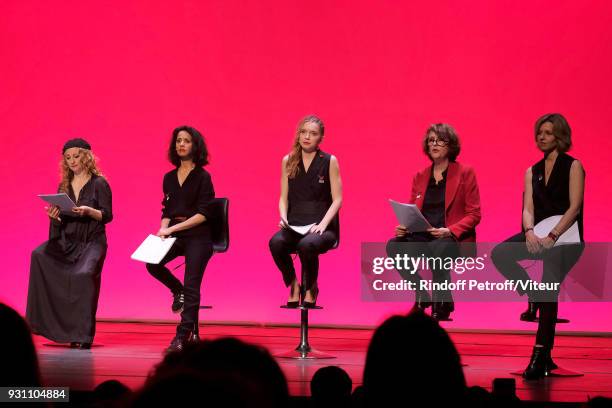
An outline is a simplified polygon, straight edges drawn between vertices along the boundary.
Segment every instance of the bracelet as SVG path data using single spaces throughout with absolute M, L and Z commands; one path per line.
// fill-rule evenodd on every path
M 552 239 L 556 242 L 558 240 L 559 236 L 551 231 L 550 233 L 549 231 L 548 237 Z
M 532 232 L 534 229 L 534 227 L 530 227 L 526 228 L 524 232 L 526 233 L 531 230 Z

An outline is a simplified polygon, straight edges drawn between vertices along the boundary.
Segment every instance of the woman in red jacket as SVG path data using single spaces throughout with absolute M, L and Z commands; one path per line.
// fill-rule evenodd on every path
M 396 236 L 387 243 L 387 253 L 392 257 L 399 253 L 409 252 L 415 256 L 440 257 L 459 257 L 459 242 L 476 242 L 475 229 L 481 218 L 479 192 L 474 170 L 470 167 L 457 163 L 456 159 L 460 151 L 460 141 L 455 131 L 449 124 L 433 124 L 427 130 L 422 144 L 424 153 L 432 160 L 432 165 L 418 172 L 413 179 L 410 203 L 414 203 L 433 227 L 425 232 L 411 232 L 403 225 L 398 225 L 395 230 Z M 416 306 L 422 310 L 432 305 L 432 317 L 438 320 L 449 320 L 450 313 L 455 309 L 451 292 L 447 290 L 437 290 L 430 294 L 418 286 L 421 279 L 417 271 L 408 272 L 404 270 L 399 270 L 403 278 L 416 283 Z M 443 267 L 432 271 L 434 283 L 450 282 L 450 270 Z

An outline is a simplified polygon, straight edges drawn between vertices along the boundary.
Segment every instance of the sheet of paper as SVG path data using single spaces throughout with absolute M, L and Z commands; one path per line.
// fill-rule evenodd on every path
M 409 232 L 423 232 L 432 227 L 422 214 L 415 204 L 408 204 L 402 203 L 389 199 L 389 201 L 394 211 L 399 224 L 406 226 Z
M 58 206 L 60 208 L 60 212 L 64 214 L 72 214 L 72 208 L 76 207 L 76 205 L 70 198 L 66 193 L 59 193 L 55 194 L 39 194 L 38 196 L 49 204 Z
M 534 227 L 534 232 L 536 236 L 543 238 L 547 236 L 550 232 L 557 224 L 561 220 L 562 216 L 560 215 L 555 215 L 547 218 L 541 221 L 536 225 Z M 580 241 L 580 237 L 578 225 L 577 221 L 575 221 L 568 230 L 567 230 L 559 237 L 554 246 L 579 243 Z
M 158 264 L 168 252 L 176 240 L 177 239 L 172 237 L 163 239 L 157 236 L 150 234 L 141 244 L 131 256 L 131 259 L 142 262 L 154 264 Z
M 302 235 L 306 235 L 315 224 L 314 222 L 313 224 L 301 226 L 296 226 L 288 225 L 289 228 Z

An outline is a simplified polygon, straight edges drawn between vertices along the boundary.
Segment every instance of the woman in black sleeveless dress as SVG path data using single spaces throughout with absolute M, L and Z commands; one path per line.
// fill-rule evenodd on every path
M 317 279 L 318 273 L 318 256 L 332 248 L 338 237 L 339 227 L 337 215 L 342 203 L 342 187 L 337 159 L 332 155 L 323 152 L 318 148 L 324 137 L 324 125 L 320 118 L 312 115 L 302 119 L 298 125 L 292 152 L 282 159 L 281 193 L 279 202 L 280 222 L 280 230 L 271 238 L 269 245 L 274 261 L 282 273 L 285 285 L 291 288 L 287 307 L 298 307 L 301 298 L 303 307 L 315 307 L 318 293 Z M 298 254 L 303 270 L 304 281 L 300 285 L 297 279 L 291 255 L 294 251 Z M 305 226 L 315 224 L 303 235 L 290 227 Z
M 571 130 L 565 118 L 559 114 L 547 114 L 538 119 L 535 125 L 535 139 L 538 147 L 544 154 L 544 158 L 528 169 L 525 176 L 525 186 L 523 202 L 522 232 L 508 239 L 493 250 L 492 259 L 497 268 L 508 280 L 529 281 L 530 277 L 525 270 L 518 262 L 525 259 L 543 259 L 543 270 L 542 283 L 562 283 L 565 277 L 578 260 L 584 248 L 583 227 L 583 205 L 585 172 L 580 162 L 565 153 L 571 148 Z M 519 295 L 528 295 L 528 308 L 521 316 L 521 320 L 534 322 L 539 311 L 539 316 L 536 342 L 529 365 L 522 375 L 527 379 L 537 379 L 548 375 L 557 367 L 552 360 L 551 355 L 554 339 L 558 307 L 558 290 L 542 291 L 524 291 L 519 287 Z M 546 237 L 539 237 L 534 234 L 534 226 L 544 219 L 555 215 L 562 216 Z M 554 246 L 558 238 L 572 226 L 577 221 L 581 243 Z

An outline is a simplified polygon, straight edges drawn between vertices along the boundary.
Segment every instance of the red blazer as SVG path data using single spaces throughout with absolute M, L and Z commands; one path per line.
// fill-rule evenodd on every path
M 451 161 L 448 166 L 445 193 L 445 220 L 446 226 L 457 240 L 461 242 L 476 242 L 476 233 L 475 229 L 481 218 L 479 191 L 474 170 L 470 167 Z M 413 179 L 411 197 L 411 203 L 415 204 L 421 210 L 433 166 L 429 166 L 416 174 Z

